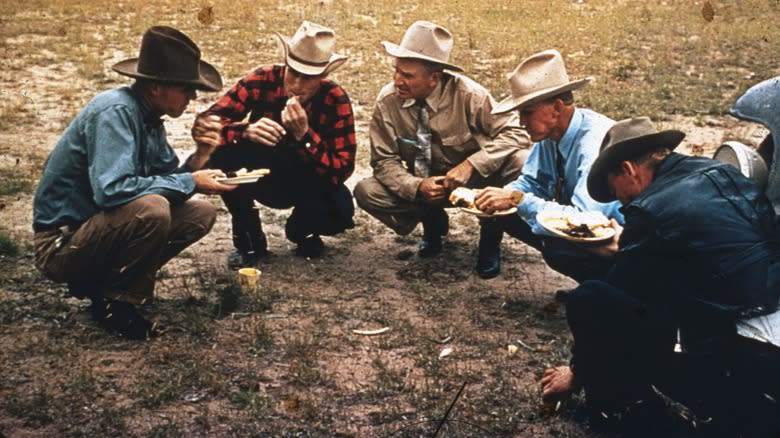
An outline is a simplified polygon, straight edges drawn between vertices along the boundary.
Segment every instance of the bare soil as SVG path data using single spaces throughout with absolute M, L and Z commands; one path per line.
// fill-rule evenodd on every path
M 0 227 L 23 245 L 21 255 L 0 260 L 0 436 L 16 437 L 57 436 L 431 436 L 460 388 L 466 384 L 439 436 L 594 436 L 580 417 L 578 398 L 551 415 L 540 404 L 537 381 L 545 367 L 566 363 L 570 339 L 563 311 L 551 300 L 556 289 L 573 287 L 575 282 L 547 268 L 536 251 L 507 237 L 502 244 L 502 274 L 494 280 L 480 280 L 474 272 L 478 221 L 472 216 L 453 210 L 450 215 L 451 229 L 442 255 L 425 261 L 415 256 L 419 230 L 401 238 L 358 209 L 355 228 L 337 237 L 326 237 L 327 253 L 316 261 L 295 257 L 282 229 L 289 212 L 260 208 L 272 255 L 261 262 L 262 285 L 260 298 L 235 295 L 235 274 L 224 267 L 231 248 L 229 217 L 223 207 L 212 232 L 162 269 L 156 291 L 157 299 L 143 309 L 169 329 L 162 338 L 137 343 L 114 337 L 93 324 L 85 311 L 88 302 L 66 297 L 64 287 L 46 280 L 34 269 L 31 251 L 31 193 L 20 193 L 0 198 Z M 66 65 L 26 66 L 3 84 L 3 93 L 21 89 L 34 104 L 41 123 L 12 127 L 0 134 L 2 164 L 18 162 L 35 170 L 53 144 L 80 103 L 58 98 L 61 88 L 87 84 Z M 688 135 L 682 151 L 708 155 L 725 139 L 760 140 L 764 133 L 727 117 L 697 119 L 680 117 L 665 121 L 663 126 L 680 128 Z M 357 106 L 360 161 L 350 186 L 369 174 L 366 123 L 371 108 Z M 188 134 L 193 112 L 166 123 L 170 140 L 184 158 L 192 146 Z M 354 334 L 352 329 L 371 329 L 390 327 L 385 335 L 367 336 Z M 204 96 L 192 106 L 203 108 L 214 96 Z M 520 348 L 514 356 L 506 352 L 510 343 Z M 438 357 L 447 346 L 453 350 L 447 357 Z M 206 197 L 220 207 L 219 197 Z

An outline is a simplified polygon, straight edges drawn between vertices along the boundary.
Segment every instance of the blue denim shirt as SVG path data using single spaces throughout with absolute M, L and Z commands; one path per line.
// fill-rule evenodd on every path
M 42 225 L 80 224 L 98 212 L 124 204 L 144 195 L 153 194 L 161 195 L 173 202 L 181 202 L 194 193 L 195 183 L 187 166 L 179 167 L 179 160 L 166 138 L 165 130 L 157 114 L 153 112 L 134 86 L 121 87 L 98 94 L 84 107 L 69 125 L 47 159 L 33 202 L 33 222 Z
M 591 198 L 587 189 L 587 176 L 593 162 L 598 155 L 604 135 L 615 122 L 603 115 L 587 109 L 576 108 L 566 132 L 558 143 L 548 139 L 535 143 L 524 165 L 522 173 L 517 180 L 509 184 L 505 188 L 526 193 L 518 208 L 518 214 L 528 223 L 535 234 L 551 235 L 536 220 L 536 215 L 541 211 L 567 214 L 577 211 L 600 211 L 609 218 L 613 218 L 622 224 L 623 216 L 619 210 L 621 204 L 617 201 L 609 203 L 599 203 Z M 553 201 L 557 181 L 556 158 L 556 148 L 560 148 L 563 159 L 563 186 L 561 190 L 561 203 Z

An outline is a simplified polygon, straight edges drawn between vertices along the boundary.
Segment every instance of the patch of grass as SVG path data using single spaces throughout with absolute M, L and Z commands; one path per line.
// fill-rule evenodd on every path
M 19 245 L 15 239 L 0 230 L 0 257 L 6 256 L 9 257 L 14 257 L 18 255 L 20 250 Z
M 53 422 L 56 410 L 56 406 L 54 405 L 52 396 L 44 389 L 39 389 L 31 395 L 26 397 L 18 395 L 11 397 L 5 401 L 4 408 L 12 415 L 25 420 L 25 423 L 34 426 L 43 426 Z

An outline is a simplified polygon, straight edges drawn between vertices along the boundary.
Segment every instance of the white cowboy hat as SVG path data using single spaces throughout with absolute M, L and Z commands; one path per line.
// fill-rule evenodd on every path
M 504 113 L 520 107 L 526 107 L 550 97 L 569 91 L 578 89 L 584 86 L 593 79 L 589 77 L 574 81 L 569 80 L 561 54 L 556 50 L 552 49 L 535 54 L 522 61 L 508 77 L 510 91 L 512 95 L 499 103 L 493 108 L 492 113 L 497 114 Z
M 464 69 L 449 63 L 449 56 L 453 46 L 453 38 L 451 33 L 443 27 L 427 21 L 417 21 L 408 28 L 403 37 L 400 46 L 387 41 L 381 41 L 385 49 L 391 56 L 398 58 L 404 58 L 417 59 L 442 65 L 446 69 L 460 72 Z
M 338 68 L 346 61 L 347 57 L 333 52 L 336 38 L 334 30 L 311 22 L 304 21 L 290 40 L 286 39 L 278 33 L 274 33 L 277 38 L 287 65 L 297 72 L 307 75 L 315 75 L 326 74 Z

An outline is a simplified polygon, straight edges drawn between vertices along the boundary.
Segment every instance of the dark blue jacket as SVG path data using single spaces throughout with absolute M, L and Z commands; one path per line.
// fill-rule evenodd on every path
M 769 312 L 776 309 L 780 295 L 780 258 L 774 212 L 764 194 L 735 168 L 710 159 L 673 153 L 660 164 L 649 187 L 622 209 L 625 219 L 625 227 L 619 243 L 620 248 L 608 281 L 632 294 L 648 305 L 662 308 L 671 313 L 679 323 L 701 315 L 732 322 L 736 318 Z

